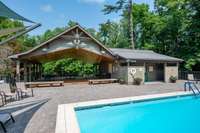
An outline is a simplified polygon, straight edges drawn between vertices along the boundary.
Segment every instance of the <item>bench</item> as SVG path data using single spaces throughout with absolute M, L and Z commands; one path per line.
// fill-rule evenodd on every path
M 46 87 L 55 87 L 64 86 L 64 81 L 52 81 L 50 82 L 29 82 L 25 83 L 26 88 L 31 88 Z
M 92 80 L 89 80 L 88 83 L 91 84 L 105 84 L 114 83 L 118 82 L 118 79 L 96 79 Z

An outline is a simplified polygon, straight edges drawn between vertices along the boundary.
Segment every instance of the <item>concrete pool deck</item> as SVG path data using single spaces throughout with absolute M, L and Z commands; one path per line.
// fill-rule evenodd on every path
M 193 92 L 188 92 L 179 91 L 175 92 L 159 94 L 156 94 L 139 96 L 122 98 L 108 99 L 100 100 L 85 102 L 75 103 L 67 104 L 63 104 L 58 106 L 57 119 L 56 128 L 56 132 L 54 133 L 81 133 L 75 111 L 77 110 L 75 109 L 84 109 L 102 106 L 107 106 L 111 105 L 127 103 L 143 101 L 159 99 L 182 96 L 187 95 L 191 95 L 192 93 Z
M 100 85 L 75 84 L 67 84 L 63 87 L 46 88 L 34 89 L 35 96 L 33 97 L 27 98 L 23 100 L 10 103 L 3 107 L 0 107 L 1 112 L 5 111 L 14 113 L 15 115 L 16 123 L 12 124 L 13 123 L 8 123 L 6 127 L 8 128 L 8 133 L 36 133 L 34 132 L 41 133 L 55 133 L 56 124 L 57 110 L 59 104 L 66 104 L 80 102 L 84 102 L 94 100 L 117 98 L 129 97 L 146 95 L 157 94 L 167 93 L 179 91 L 183 91 L 183 85 L 184 85 L 183 81 L 178 81 L 180 82 L 174 84 L 170 83 L 149 84 L 145 85 L 138 86 L 128 85 L 110 84 Z M 0 132 L 2 131 L 0 128 Z

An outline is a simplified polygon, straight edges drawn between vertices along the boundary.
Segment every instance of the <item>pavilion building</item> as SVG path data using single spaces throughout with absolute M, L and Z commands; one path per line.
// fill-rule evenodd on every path
M 145 82 L 154 81 L 158 81 L 169 82 L 170 76 L 178 77 L 178 71 L 179 63 L 184 60 L 165 55 L 159 54 L 149 50 L 139 50 L 116 48 L 108 48 L 95 38 L 91 35 L 83 28 L 79 25 L 77 25 L 67 29 L 63 32 L 48 40 L 39 45 L 32 49 L 26 52 L 10 56 L 10 58 L 16 62 L 16 73 L 18 80 L 31 81 L 36 81 L 42 78 L 42 64 L 47 62 L 64 58 L 75 58 L 91 63 L 95 63 L 99 64 L 99 70 L 101 74 L 108 75 L 104 78 L 110 78 L 123 79 L 128 83 L 132 83 L 134 78 L 141 78 Z

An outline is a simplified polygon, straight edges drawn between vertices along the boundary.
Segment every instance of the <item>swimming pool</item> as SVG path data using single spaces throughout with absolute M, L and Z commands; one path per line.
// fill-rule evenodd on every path
M 114 105 L 88 108 L 82 109 L 75 109 L 75 113 L 77 118 L 80 130 L 81 133 L 200 133 L 200 98 L 196 98 L 192 96 L 185 96 L 183 97 L 176 97 L 157 100 L 143 101 L 145 102 L 127 103 Z

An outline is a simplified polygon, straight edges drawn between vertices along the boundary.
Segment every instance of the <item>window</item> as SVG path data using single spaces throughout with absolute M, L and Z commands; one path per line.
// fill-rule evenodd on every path
M 144 66 L 144 63 L 142 63 L 130 62 L 129 65 L 132 66 Z
M 126 61 L 125 63 L 120 63 L 120 66 L 127 66 L 127 65 Z
M 167 66 L 177 66 L 177 63 L 167 63 Z

